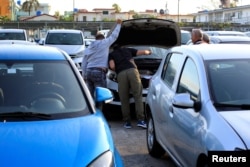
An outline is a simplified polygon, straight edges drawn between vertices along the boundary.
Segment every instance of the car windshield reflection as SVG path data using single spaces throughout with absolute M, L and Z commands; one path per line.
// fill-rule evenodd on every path
M 209 76 L 210 81 L 209 81 L 211 88 L 211 96 L 213 97 L 214 103 L 219 105 L 214 105 L 217 107 L 230 107 L 249 108 L 250 104 L 250 85 L 249 87 L 250 79 L 250 61 L 249 59 L 245 60 L 246 59 L 242 60 L 222 60 L 210 61 L 206 64 L 208 64 L 207 68 Z
M 9 61 L 5 62 L 0 62 L 0 113 L 9 113 L 18 111 L 24 113 L 59 114 L 80 112 L 85 111 L 86 115 L 88 112 L 87 105 L 85 100 L 84 95 L 78 81 L 76 79 L 75 75 L 66 61 L 26 61 Z M 63 78 L 69 78 L 66 80 Z

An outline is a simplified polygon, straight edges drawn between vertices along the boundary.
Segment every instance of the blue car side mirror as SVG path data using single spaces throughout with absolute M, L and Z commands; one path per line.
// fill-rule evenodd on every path
M 113 99 L 113 95 L 111 91 L 109 89 L 101 87 L 96 87 L 96 97 L 95 101 L 98 102 L 103 102 L 107 103 L 112 101 Z

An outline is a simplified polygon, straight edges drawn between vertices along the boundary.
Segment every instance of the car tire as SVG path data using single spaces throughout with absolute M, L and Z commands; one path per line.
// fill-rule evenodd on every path
M 160 158 L 165 154 L 165 150 L 162 147 L 158 142 L 156 139 L 154 124 L 151 114 L 148 119 L 148 124 L 146 125 L 148 125 L 146 133 L 147 139 L 147 145 L 148 151 L 150 155 L 156 158 Z

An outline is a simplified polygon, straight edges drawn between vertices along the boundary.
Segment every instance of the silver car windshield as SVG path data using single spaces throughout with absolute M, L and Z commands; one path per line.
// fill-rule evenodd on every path
M 83 112 L 88 113 L 87 103 L 82 88 L 81 88 L 78 80 L 70 66 L 66 61 L 18 61 L 8 61 L 6 62 L 0 62 L 0 113 L 21 112 L 31 112 L 47 114 L 57 114 L 70 113 Z
M 233 59 L 231 60 L 223 60 L 209 61 L 207 65 L 207 70 L 209 78 L 209 83 L 211 92 L 211 96 L 212 96 L 215 103 L 221 104 L 244 105 L 250 105 L 250 85 L 249 87 L 250 79 L 250 59 L 239 60 Z

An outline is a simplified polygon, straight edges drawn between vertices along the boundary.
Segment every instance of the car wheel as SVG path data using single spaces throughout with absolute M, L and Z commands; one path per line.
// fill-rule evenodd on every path
M 156 138 L 154 125 L 153 121 L 152 116 L 149 116 L 148 120 L 147 135 L 147 147 L 150 155 L 154 157 L 158 158 L 162 157 L 165 153 L 165 151 L 157 141 Z

